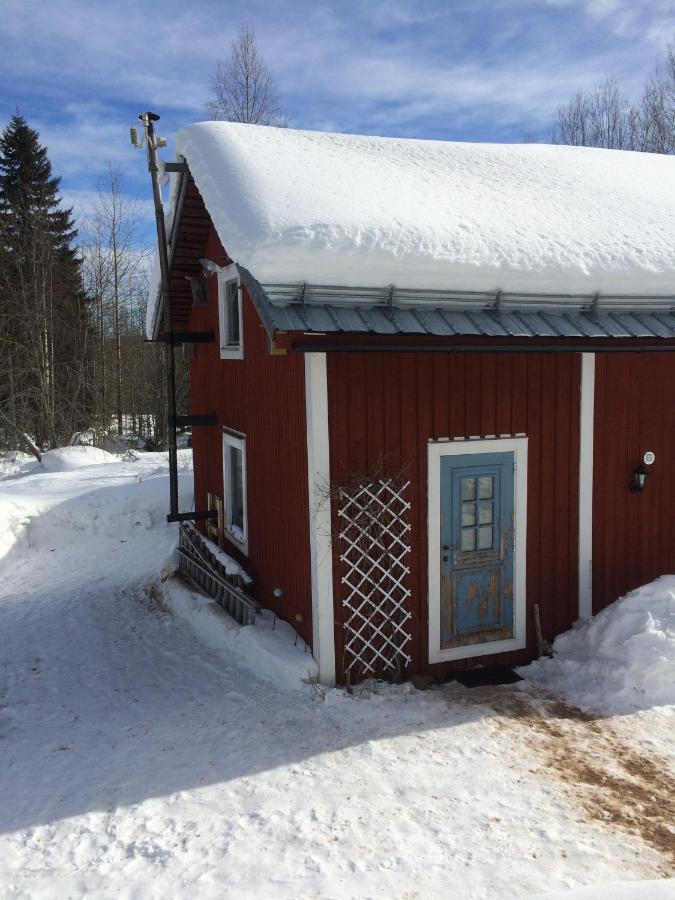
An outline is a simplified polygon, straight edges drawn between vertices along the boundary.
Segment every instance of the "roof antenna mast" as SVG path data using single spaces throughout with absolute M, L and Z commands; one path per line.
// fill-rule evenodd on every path
M 167 407 L 167 441 L 169 460 L 170 492 L 170 512 L 167 518 L 169 522 L 179 520 L 178 499 L 177 450 L 176 427 L 176 387 L 174 345 L 172 338 L 171 308 L 169 300 L 169 270 L 165 221 L 157 160 L 157 149 L 166 145 L 166 140 L 157 136 L 155 132 L 154 123 L 160 119 L 159 115 L 149 111 L 140 114 L 139 118 L 144 127 L 144 137 L 139 141 L 137 128 L 130 128 L 131 143 L 137 147 L 147 146 L 148 169 L 151 177 L 155 212 L 160 270 L 160 308 L 163 314 Z

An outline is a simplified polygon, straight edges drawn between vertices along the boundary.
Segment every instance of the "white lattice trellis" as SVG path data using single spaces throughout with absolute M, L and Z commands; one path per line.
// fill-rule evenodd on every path
M 411 550 L 409 539 L 410 525 L 405 518 L 411 504 L 403 497 L 410 481 L 403 483 L 390 479 L 377 479 L 348 491 L 340 488 L 338 516 L 340 520 L 339 537 L 341 554 L 340 559 L 347 571 L 341 580 L 346 589 L 342 604 L 345 610 L 345 674 L 348 678 L 364 674 L 373 675 L 383 671 L 398 672 L 411 661 L 404 649 L 411 638 L 405 627 L 412 614 L 405 606 L 411 592 L 403 583 L 410 570 L 404 561 Z

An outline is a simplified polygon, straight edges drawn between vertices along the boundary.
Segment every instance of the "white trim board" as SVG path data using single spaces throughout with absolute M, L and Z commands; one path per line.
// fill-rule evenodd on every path
M 595 385 L 595 353 L 582 353 L 581 358 L 579 476 L 578 568 L 578 618 L 588 618 L 592 616 L 592 561 L 593 515 L 594 413 Z
M 528 437 L 505 438 L 457 440 L 428 443 L 428 599 L 429 663 L 436 663 L 495 654 L 526 648 L 526 539 L 527 517 L 527 465 Z M 492 453 L 496 452 L 513 452 L 515 460 L 514 487 L 514 576 L 513 583 L 514 637 L 506 640 L 471 645 L 441 650 L 440 612 L 440 461 L 443 456 L 469 454 Z
M 335 681 L 335 656 L 333 578 L 331 539 L 330 469 L 326 353 L 310 353 L 305 355 L 305 382 L 306 404 L 310 550 L 311 565 L 313 654 L 319 666 L 319 680 L 324 684 L 333 685 Z

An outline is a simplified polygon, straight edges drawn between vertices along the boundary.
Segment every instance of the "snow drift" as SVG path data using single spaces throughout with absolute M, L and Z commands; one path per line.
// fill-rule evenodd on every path
M 0 559 L 16 547 L 19 552 L 29 549 L 64 547 L 92 539 L 134 541 L 139 533 L 157 527 L 166 528 L 167 487 L 166 483 L 168 462 L 166 453 L 144 453 L 133 459 L 121 459 L 98 448 L 86 446 L 70 446 L 45 452 L 40 463 L 24 454 L 12 454 L 0 468 L 0 481 L 12 479 L 0 497 Z M 182 504 L 186 506 L 193 501 L 192 451 L 179 451 L 179 486 Z
M 588 621 L 581 622 L 554 640 L 554 659 L 541 659 L 518 671 L 528 680 L 534 680 L 563 695 L 574 704 L 590 711 L 605 713 L 618 713 L 675 704 L 675 575 L 663 577 L 626 595 Z
M 86 445 L 75 445 L 58 448 L 43 453 L 41 463 L 43 470 L 47 472 L 58 472 L 71 471 L 86 466 L 113 463 L 118 462 L 118 457 L 100 448 Z

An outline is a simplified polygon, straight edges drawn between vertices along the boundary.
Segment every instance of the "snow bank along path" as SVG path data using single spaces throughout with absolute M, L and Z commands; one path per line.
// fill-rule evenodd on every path
M 588 809 L 605 792 L 601 785 L 581 797 L 547 764 L 555 747 L 576 748 L 575 759 L 611 754 L 614 779 L 621 777 L 620 752 L 604 743 L 600 754 L 589 725 L 614 729 L 617 722 L 590 722 L 583 732 L 551 701 L 510 689 L 483 696 L 456 686 L 425 694 L 401 688 L 351 698 L 333 690 L 322 704 L 261 679 L 235 659 L 205 647 L 162 606 L 156 571 L 175 541 L 175 527 L 165 525 L 166 468 L 160 457 L 148 454 L 136 463 L 114 463 L 9 479 L 0 486 L 0 727 L 0 893 L 8 898 L 105 897 L 181 898 L 260 897 L 432 897 L 511 898 L 598 882 L 612 896 L 608 881 L 662 878 L 670 865 L 664 852 L 614 821 L 619 790 L 610 786 L 610 819 Z M 647 709 L 626 718 L 626 746 L 651 757 L 665 749 L 658 726 Z M 666 897 L 667 883 L 632 887 L 630 897 Z M 560 745 L 535 719 L 540 706 L 564 735 Z M 183 501 L 192 495 L 190 472 L 181 474 Z
M 541 659 L 520 670 L 520 674 L 534 682 L 564 694 L 567 700 L 586 710 L 608 714 L 629 712 L 662 706 L 668 708 L 663 715 L 675 710 L 675 576 L 665 576 L 626 595 L 588 621 L 580 623 L 554 640 L 554 659 Z M 675 732 L 675 715 L 672 724 Z

